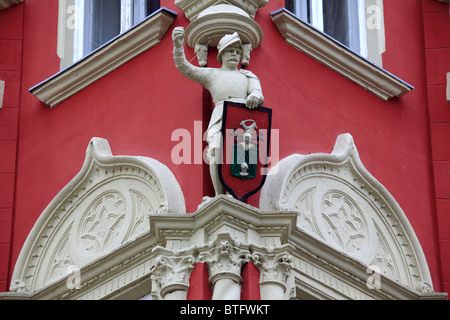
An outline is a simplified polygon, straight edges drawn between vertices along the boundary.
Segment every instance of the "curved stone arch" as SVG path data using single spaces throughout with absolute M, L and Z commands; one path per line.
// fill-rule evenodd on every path
M 12 278 L 12 283 L 19 283 L 22 293 L 32 293 L 68 275 L 71 267 L 81 268 L 95 260 L 114 251 L 127 242 L 132 241 L 145 232 L 149 232 L 150 226 L 146 217 L 153 214 L 186 214 L 184 197 L 181 188 L 172 172 L 163 164 L 151 158 L 131 156 L 113 156 L 108 141 L 100 138 L 92 138 L 87 149 L 85 161 L 80 171 L 55 197 L 39 217 L 27 238 L 18 258 Z M 84 244 L 80 246 L 80 238 L 84 238 Z
M 302 229 L 301 221 L 296 227 L 310 233 L 343 254 L 348 255 L 368 266 L 379 265 L 384 276 L 401 283 L 419 292 L 432 292 L 432 282 L 426 259 L 420 244 L 404 212 L 387 189 L 368 172 L 361 162 L 351 134 L 343 134 L 338 137 L 334 148 L 331 154 L 292 155 L 282 160 L 269 173 L 265 184 L 261 191 L 260 204 L 260 210 L 299 211 L 299 222 L 303 216 L 308 216 L 311 222 L 312 228 Z M 356 252 L 335 244 L 330 235 L 331 229 L 320 219 L 324 212 L 320 207 L 326 194 L 338 189 L 340 194 L 346 195 L 359 208 L 359 212 L 367 224 L 367 229 L 359 235 L 354 234 L 361 239 L 365 238 L 367 243 L 359 247 L 352 245 Z M 352 225 L 349 216 L 348 221 L 344 221 L 345 225 Z M 303 199 L 307 199 L 307 203 L 303 204 L 299 203 Z M 335 212 L 334 219 L 338 219 L 339 214 Z M 346 210 L 337 205 L 335 209 Z M 346 232 L 342 230 L 332 230 L 338 232 Z M 383 271 L 383 262 L 387 268 Z M 347 235 L 348 239 L 354 235 Z

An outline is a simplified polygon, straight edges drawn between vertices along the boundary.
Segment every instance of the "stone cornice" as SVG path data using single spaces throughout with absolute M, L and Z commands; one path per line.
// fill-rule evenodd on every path
M 191 21 L 195 20 L 200 13 L 207 8 L 211 6 L 224 3 L 233 5 L 240 8 L 245 11 L 253 18 L 254 18 L 258 9 L 264 6 L 268 3 L 268 0 L 230 0 L 226 1 L 214 0 L 176 0 L 175 5 L 182 10 L 187 18 Z
M 111 253 L 94 261 L 81 269 L 82 282 L 79 289 L 67 290 L 67 276 L 31 294 L 17 293 L 3 293 L 1 299 L 90 299 L 137 298 L 135 290 L 152 289 L 154 299 L 162 298 L 156 290 L 155 280 L 151 286 L 149 279 L 161 257 L 175 257 L 176 261 L 163 274 L 165 278 L 157 280 L 166 287 L 172 286 L 184 290 L 187 284 L 185 279 L 172 278 L 175 282 L 171 283 L 167 277 L 177 268 L 188 273 L 196 259 L 206 259 L 206 263 L 216 261 L 215 254 L 224 254 L 224 259 L 237 254 L 243 263 L 252 258 L 262 270 L 261 284 L 274 283 L 286 290 L 286 297 L 295 293 L 296 288 L 317 288 L 322 290 L 324 298 L 361 299 L 445 299 L 446 295 L 438 293 L 421 294 L 381 275 L 382 290 L 371 290 L 366 287 L 367 274 L 365 265 L 325 244 L 319 239 L 295 227 L 297 212 L 279 212 L 279 222 L 276 221 L 277 212 L 264 212 L 226 196 L 220 196 L 213 199 L 192 215 L 149 215 L 151 229 L 134 240 L 125 244 Z M 275 241 L 276 235 L 286 232 L 285 243 Z M 178 246 L 168 238 L 178 237 Z M 187 228 L 191 228 L 191 232 L 183 233 Z M 239 277 L 229 273 L 234 279 Z M 226 271 L 222 276 L 228 276 Z
M 385 101 L 394 97 L 400 97 L 413 89 L 412 86 L 362 57 L 358 55 L 332 38 L 303 21 L 284 8 L 271 13 L 272 20 L 285 40 L 287 44 L 302 52 L 368 91 Z
M 40 100 L 51 108 L 53 108 L 86 87 L 108 74 L 135 57 L 155 46 L 159 43 L 174 20 L 177 14 L 169 9 L 162 8 L 155 12 L 138 25 L 108 42 L 96 50 L 86 57 L 63 70 L 41 83 L 28 90 Z

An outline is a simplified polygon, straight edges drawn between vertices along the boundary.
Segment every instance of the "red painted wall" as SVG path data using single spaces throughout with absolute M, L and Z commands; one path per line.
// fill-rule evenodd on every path
M 18 121 L 20 101 L 20 86 L 22 59 L 22 42 L 23 6 L 21 5 L 0 12 L 0 80 L 5 81 L 5 86 L 2 109 L 0 109 L 0 291 L 7 291 L 8 287 L 8 266 L 10 253 L 15 181 L 18 126 Z
M 450 106 L 446 99 L 446 75 L 450 70 L 450 18 L 449 5 L 429 0 L 423 0 L 423 20 L 424 26 L 427 81 L 430 135 L 435 183 L 437 219 L 439 228 L 438 233 L 441 256 L 442 273 L 444 290 L 450 293 L 450 176 Z
M 450 261 L 441 264 L 440 245 L 449 239 L 439 242 L 427 104 L 434 98 L 429 95 L 430 77 L 435 62 L 432 52 L 425 52 L 425 40 L 422 22 L 423 11 L 422 2 L 435 0 L 408 0 L 384 1 L 386 36 L 386 52 L 383 56 L 384 68 L 414 86 L 414 90 L 400 99 L 394 98 L 386 103 L 286 44 L 270 18 L 271 12 L 284 6 L 284 0 L 271 0 L 268 5 L 257 12 L 256 20 L 265 32 L 263 45 L 253 51 L 249 68 L 260 78 L 267 106 L 273 109 L 273 128 L 280 130 L 280 159 L 295 153 L 331 152 L 338 134 L 349 132 L 353 136 L 364 165 L 393 195 L 406 213 L 422 245 L 430 268 L 436 292 L 444 290 L 441 267 L 449 269 Z M 0 28 L 3 22 L 1 17 L 14 15 L 11 10 L 23 11 L 23 53 L 20 92 L 19 136 L 11 254 L 8 260 L 3 253 L 1 270 L 5 270 L 9 260 L 9 278 L 21 248 L 35 221 L 51 200 L 79 171 L 83 163 L 87 145 L 92 137 L 107 138 L 115 155 L 136 155 L 152 157 L 167 165 L 177 177 L 185 196 L 188 212 L 194 212 L 207 190 L 200 187 L 207 178 L 201 165 L 174 165 L 171 160 L 171 150 L 177 144 L 171 140 L 171 133 L 179 127 L 194 131 L 194 122 L 203 120 L 203 89 L 183 76 L 175 69 L 172 56 L 171 28 L 160 44 L 141 55 L 51 110 L 28 92 L 28 89 L 59 71 L 59 60 L 56 54 L 57 38 L 57 0 L 25 0 L 24 4 L 0 13 Z M 171 0 L 162 0 L 162 5 L 179 13 L 173 26 L 188 26 L 188 21 Z M 258 205 L 257 195 L 248 200 L 250 204 Z M 190 48 L 187 52 L 188 60 L 195 55 Z M 212 49 L 209 61 L 215 60 L 215 53 Z M 439 202 L 438 206 L 447 206 L 445 202 Z M 437 134 L 445 139 L 444 132 Z

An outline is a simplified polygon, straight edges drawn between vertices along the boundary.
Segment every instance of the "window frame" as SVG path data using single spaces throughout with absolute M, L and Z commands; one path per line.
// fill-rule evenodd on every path
M 349 5 L 348 20 L 351 30 L 357 29 L 357 32 L 349 31 L 349 44 L 343 44 L 351 50 L 381 67 L 382 67 L 382 55 L 385 51 L 384 23 L 383 10 L 383 0 L 357 0 L 357 6 Z M 311 2 L 311 0 L 285 0 L 285 8 L 305 22 L 308 23 L 321 32 L 325 33 L 325 27 L 323 11 L 323 0 L 315 0 Z M 338 42 L 342 42 L 330 35 Z M 352 0 L 346 0 L 350 4 Z M 372 24 L 374 20 L 377 24 Z M 365 28 L 361 27 L 364 23 Z
M 159 44 L 174 21 L 177 16 L 176 12 L 164 7 L 161 7 L 147 17 L 140 23 L 125 32 L 112 39 L 82 59 L 72 64 L 40 83 L 29 89 L 29 92 L 35 96 L 50 108 L 54 108 L 69 98 L 90 85 L 118 68 L 135 57 Z M 60 13 L 59 20 L 65 18 L 66 7 L 60 8 Z M 64 50 L 63 42 L 58 42 L 58 50 Z M 65 4 L 67 4 L 68 0 L 59 0 Z M 63 41 L 67 39 L 61 37 Z
M 160 1 L 140 0 L 120 0 L 120 17 L 118 22 L 120 25 L 119 32 L 98 42 L 96 46 L 92 38 L 86 38 L 93 32 L 88 30 L 93 28 L 92 24 L 93 16 L 93 5 L 86 6 L 85 0 L 59 0 L 58 42 L 58 47 L 57 52 L 60 59 L 60 71 L 83 58 L 108 41 L 125 32 L 142 21 L 148 16 L 160 8 Z
M 394 97 L 399 98 L 414 89 L 414 87 L 367 59 L 357 54 L 328 35 L 316 29 L 285 8 L 281 8 L 271 13 L 271 18 L 288 45 L 307 55 L 315 60 L 383 100 L 386 101 Z

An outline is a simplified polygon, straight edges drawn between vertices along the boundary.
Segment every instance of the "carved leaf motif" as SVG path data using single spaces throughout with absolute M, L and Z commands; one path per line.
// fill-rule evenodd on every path
M 324 196 L 322 203 L 322 215 L 328 234 L 333 241 L 346 252 L 351 253 L 358 253 L 363 249 L 366 244 L 367 236 L 367 231 L 364 225 L 362 215 L 358 208 L 349 197 L 339 192 L 330 192 Z
M 308 231 L 312 233 L 317 233 L 316 229 L 314 225 L 312 216 L 313 210 L 313 200 L 315 188 L 311 188 L 303 193 L 299 198 L 296 204 L 295 208 L 298 213 L 298 221 L 297 225 L 300 229 Z
M 120 236 L 126 213 L 126 206 L 124 197 L 117 192 L 111 191 L 99 196 L 88 209 L 88 211 L 83 215 L 79 231 L 79 236 L 81 248 L 80 249 L 89 255 L 96 255 L 101 254 L 108 250 L 119 236 Z
M 146 231 L 150 228 L 148 219 L 148 215 L 156 211 L 150 204 L 150 203 L 143 194 L 135 190 L 130 190 L 130 192 L 133 204 L 133 220 L 130 225 L 129 234 L 124 238 L 127 240 L 135 237 Z

